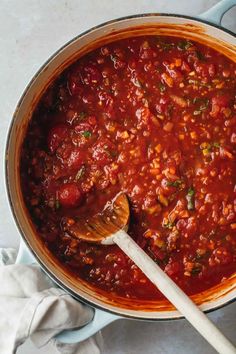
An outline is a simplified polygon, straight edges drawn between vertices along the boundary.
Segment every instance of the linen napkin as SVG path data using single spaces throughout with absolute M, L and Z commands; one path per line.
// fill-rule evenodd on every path
M 102 341 L 101 334 L 94 336 L 83 342 L 74 344 L 63 344 L 54 339 L 54 336 L 63 330 L 81 327 L 91 321 L 93 316 L 93 310 L 75 300 L 63 290 L 59 288 L 43 273 L 38 265 L 28 265 L 14 264 L 16 257 L 16 250 L 12 249 L 4 249 L 0 248 L 0 354 L 11 354 L 16 353 L 17 348 L 29 337 L 37 347 L 41 347 L 47 344 L 51 340 L 53 341 L 55 352 L 50 354 L 58 353 L 67 354 L 101 354 Z

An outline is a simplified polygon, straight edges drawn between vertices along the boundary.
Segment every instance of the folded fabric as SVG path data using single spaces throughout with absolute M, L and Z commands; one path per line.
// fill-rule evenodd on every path
M 37 347 L 42 347 L 53 339 L 55 353 L 70 354 L 100 354 L 102 341 L 101 333 L 83 342 L 74 344 L 64 344 L 55 340 L 54 336 L 65 329 L 71 329 L 81 327 L 93 319 L 93 311 L 88 307 L 75 300 L 63 290 L 59 288 L 43 273 L 38 265 L 26 265 L 14 264 L 16 256 L 16 251 L 12 249 L 0 249 L 0 354 L 10 354 L 15 353 L 18 347 L 29 337 Z

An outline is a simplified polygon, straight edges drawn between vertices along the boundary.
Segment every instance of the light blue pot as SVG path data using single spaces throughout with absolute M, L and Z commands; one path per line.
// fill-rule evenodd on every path
M 166 28 L 170 25 L 175 25 L 175 35 L 182 37 L 187 37 L 191 34 L 192 38 L 204 42 L 208 37 L 208 44 L 213 46 L 217 45 L 229 56 L 236 60 L 236 39 L 234 34 L 220 27 L 223 14 L 236 4 L 236 0 L 222 0 L 212 8 L 196 18 L 171 14 L 150 14 L 130 16 L 105 23 L 80 35 L 68 43 L 50 58 L 34 77 L 26 89 L 16 109 L 9 132 L 6 150 L 6 182 L 10 205 L 23 240 L 21 244 L 17 262 L 27 264 L 38 261 L 44 270 L 55 282 L 81 301 L 94 307 L 94 317 L 92 322 L 80 329 L 72 331 L 65 331 L 58 335 L 58 339 L 66 343 L 71 343 L 83 341 L 113 321 L 123 318 L 147 320 L 163 320 L 180 318 L 181 314 L 173 309 L 165 309 L 152 304 L 146 310 L 144 306 L 129 308 L 98 295 L 84 284 L 75 284 L 51 257 L 47 249 L 42 247 L 23 202 L 19 181 L 19 160 L 20 148 L 28 122 L 31 118 L 31 114 L 41 94 L 49 84 L 52 79 L 77 57 L 88 51 L 88 47 L 96 46 L 109 36 L 110 40 L 114 40 L 130 33 L 135 28 L 132 34 L 148 33 L 150 27 L 157 33 L 166 34 Z M 236 274 L 226 284 L 223 288 L 219 287 L 213 291 L 205 293 L 203 298 L 192 297 L 204 311 L 210 311 L 228 303 L 236 298 Z M 136 30 L 142 26 L 142 30 Z

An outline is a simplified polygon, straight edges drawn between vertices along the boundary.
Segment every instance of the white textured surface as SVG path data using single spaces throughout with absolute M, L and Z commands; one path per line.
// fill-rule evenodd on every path
M 0 0 L 0 43 L 1 47 L 0 54 L 0 157 L 1 161 L 0 170 L 0 246 L 17 246 L 19 242 L 19 236 L 8 207 L 4 184 L 3 165 L 4 147 L 8 127 L 17 102 L 23 90 L 33 75 L 49 56 L 57 49 L 79 33 L 95 25 L 111 19 L 131 14 L 147 12 L 166 12 L 196 15 L 202 12 L 217 2 L 216 0 L 131 0 L 30 0 Z M 151 323 L 122 320 L 112 324 L 104 330 L 105 343 L 106 349 L 104 354 L 166 354 L 178 353 L 205 354 L 215 353 L 185 320 Z M 209 315 L 230 339 L 236 343 L 235 333 L 236 323 L 236 304 L 232 304 Z M 224 26 L 236 32 L 236 7 L 226 14 L 223 20 Z M 18 352 L 22 354 L 51 353 L 50 347 L 39 350 L 34 349 L 31 344 L 27 343 Z

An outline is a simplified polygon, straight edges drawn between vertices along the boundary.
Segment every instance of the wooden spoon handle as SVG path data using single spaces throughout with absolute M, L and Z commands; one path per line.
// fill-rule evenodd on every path
M 236 349 L 232 344 L 209 319 L 195 304 L 175 283 L 133 240 L 125 231 L 121 230 L 112 236 L 113 240 L 123 251 L 143 272 L 151 281 L 165 296 L 185 317 L 193 326 L 219 353 L 226 354 L 236 354 Z

